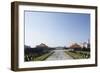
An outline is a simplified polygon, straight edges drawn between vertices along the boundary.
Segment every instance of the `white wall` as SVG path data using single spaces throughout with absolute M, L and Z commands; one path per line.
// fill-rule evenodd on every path
M 10 37 L 11 33 L 11 16 L 10 7 L 11 9 L 10 3 L 15 0 L 0 0 L 0 73 L 14 73 L 14 72 L 10 70 L 10 62 L 11 56 L 10 58 L 11 50 L 11 45 L 10 47 L 11 43 L 11 37 L 10 39 L 11 35 Z M 55 73 L 59 72 L 60 73 L 67 73 L 65 72 L 70 73 L 99 73 L 100 71 L 100 67 L 99 65 L 98 67 L 95 67 L 81 68 L 65 69 L 60 69 L 50 70 L 46 70 L 34 71 L 34 73 L 43 73 L 41 72 L 46 73 L 53 73 L 51 72 Z M 59 3 L 72 4 L 87 5 L 91 5 L 95 6 L 99 5 L 99 12 L 97 13 L 100 13 L 100 6 L 99 4 L 100 0 L 18 0 L 21 1 L 33 1 L 42 2 L 55 3 Z M 26 71 L 25 73 L 33 73 L 33 71 Z M 100 24 L 99 26 L 100 21 L 98 24 L 99 27 L 98 28 L 99 30 L 97 31 L 100 31 Z M 98 14 L 98 21 L 100 18 L 100 14 Z M 99 36 L 97 37 L 100 37 L 100 32 L 99 34 L 98 32 Z M 100 49 L 97 50 L 100 52 L 100 50 Z M 99 41 L 100 39 L 100 38 L 98 39 Z M 100 47 L 99 45 L 98 49 L 99 48 Z M 98 54 L 100 56 L 100 53 Z M 99 60 L 100 61 L 100 57 L 99 59 Z M 100 64 L 100 62 L 99 63 L 100 66 Z M 21 72 L 23 73 L 25 72 Z

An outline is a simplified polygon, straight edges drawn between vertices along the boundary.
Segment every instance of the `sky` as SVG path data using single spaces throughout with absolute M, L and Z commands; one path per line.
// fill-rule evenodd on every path
M 24 23 L 25 27 L 24 31 L 25 29 L 25 33 L 24 36 L 25 34 L 24 40 L 25 38 L 25 45 L 32 46 L 30 47 L 35 47 L 35 46 L 40 44 L 43 43 L 49 46 L 50 47 L 56 47 L 61 46 L 61 47 L 65 46 L 69 46 L 74 42 L 79 43 L 86 42 L 90 37 L 90 14 L 76 13 L 71 13 L 55 12 L 49 12 L 33 11 L 24 11 L 24 19 L 25 17 Z

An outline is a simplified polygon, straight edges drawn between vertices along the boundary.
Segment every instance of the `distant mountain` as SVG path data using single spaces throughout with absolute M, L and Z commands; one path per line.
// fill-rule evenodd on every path
M 79 44 L 75 43 L 71 45 L 70 48 L 81 48 L 81 46 Z
M 48 48 L 48 46 L 46 44 L 42 43 L 41 44 L 36 46 L 37 47 L 44 47 Z

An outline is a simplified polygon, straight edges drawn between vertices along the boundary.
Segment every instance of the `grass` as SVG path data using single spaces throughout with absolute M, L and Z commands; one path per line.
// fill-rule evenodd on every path
M 90 58 L 90 52 L 80 51 L 65 51 L 65 53 L 69 55 L 74 59 L 85 59 Z
M 41 56 L 37 57 L 32 60 L 34 61 L 42 61 L 46 59 L 54 53 L 55 52 L 52 52 L 44 54 Z

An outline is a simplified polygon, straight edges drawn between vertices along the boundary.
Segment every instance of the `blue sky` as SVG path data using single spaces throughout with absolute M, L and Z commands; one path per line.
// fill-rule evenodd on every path
M 35 46 L 40 44 L 43 43 L 51 47 L 62 46 L 69 46 L 70 44 L 70 42 L 76 42 L 78 43 L 87 41 L 90 37 L 90 16 L 89 14 L 75 13 L 65 13 L 46 12 L 29 11 L 25 11 L 24 16 L 25 14 L 25 45 L 28 45 L 32 47 L 36 47 Z

